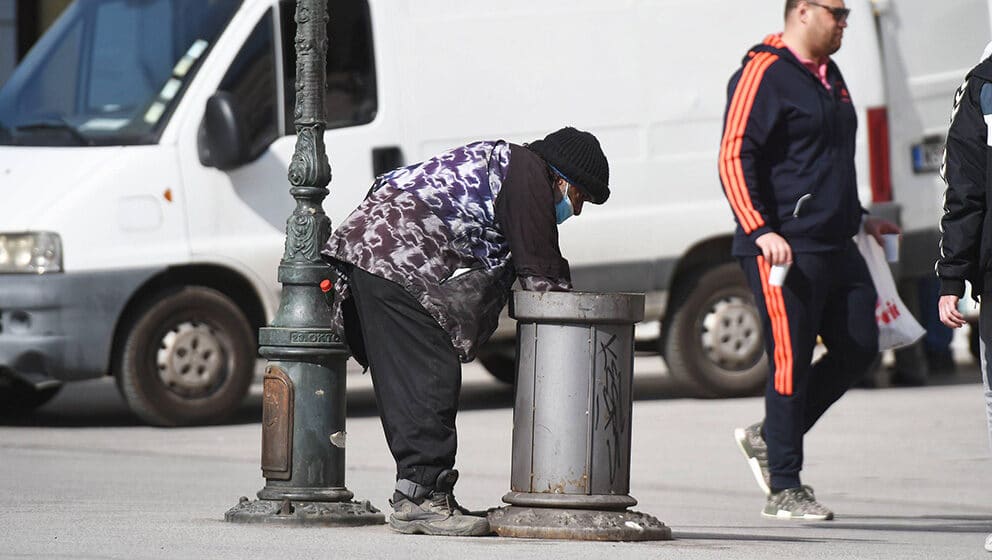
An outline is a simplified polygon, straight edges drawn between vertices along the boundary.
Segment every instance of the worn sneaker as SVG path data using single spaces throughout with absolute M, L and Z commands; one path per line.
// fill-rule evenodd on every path
M 735 429 L 734 436 L 738 446 L 747 459 L 753 474 L 759 486 L 766 496 L 771 495 L 770 484 L 770 473 L 768 465 L 768 454 L 767 445 L 761 435 L 762 421 L 747 427 Z
M 834 513 L 816 501 L 812 488 L 806 485 L 789 489 L 769 495 L 766 505 L 762 512 L 762 516 L 770 518 L 785 520 L 832 520 Z
M 453 496 L 453 488 L 458 479 L 458 470 L 446 469 L 439 473 L 433 486 L 423 486 L 408 480 L 398 480 L 396 490 L 390 503 L 394 510 L 388 522 L 391 528 L 402 533 L 418 533 L 430 535 L 461 536 L 478 536 L 490 534 L 491 530 L 485 514 L 476 515 L 459 505 Z
M 394 510 L 388 521 L 391 528 L 401 533 L 449 536 L 479 536 L 491 534 L 491 529 L 486 518 L 467 514 L 467 510 L 458 505 L 453 494 L 441 491 L 435 491 L 418 503 L 403 494 L 396 493 L 390 503 Z

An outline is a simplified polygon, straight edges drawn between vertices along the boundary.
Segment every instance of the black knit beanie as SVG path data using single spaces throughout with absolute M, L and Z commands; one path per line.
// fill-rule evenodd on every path
M 586 195 L 592 204 L 603 204 L 611 193 L 608 187 L 609 175 L 609 167 L 607 159 L 594 135 L 588 132 L 578 130 L 572 127 L 566 127 L 547 135 L 544 139 L 531 142 L 528 147 L 539 155 L 550 165 L 554 167 Z

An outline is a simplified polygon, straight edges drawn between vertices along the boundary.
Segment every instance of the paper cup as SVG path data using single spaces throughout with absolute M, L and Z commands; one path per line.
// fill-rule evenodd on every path
M 892 263 L 899 261 L 899 249 L 900 243 L 899 234 L 883 234 L 883 244 L 886 261 Z
M 791 266 L 791 263 L 772 265 L 768 281 L 769 285 L 779 287 L 784 284 L 787 274 Z

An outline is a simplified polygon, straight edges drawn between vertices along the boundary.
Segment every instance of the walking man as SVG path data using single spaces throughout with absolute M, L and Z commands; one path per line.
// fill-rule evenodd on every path
M 988 170 L 992 132 L 988 124 L 992 119 L 992 42 L 986 48 L 980 63 L 970 71 L 955 96 L 941 173 L 946 183 L 941 232 L 940 257 L 935 267 L 941 284 L 938 310 L 941 321 L 950 328 L 960 328 L 967 322 L 958 309 L 959 300 L 964 294 L 966 281 L 970 283 L 973 298 L 989 293 L 992 282 L 989 266 L 992 250 L 992 229 L 987 222 L 992 216 L 988 211 L 988 200 L 992 187 Z M 979 313 L 980 362 L 984 387 L 989 434 L 992 442 L 992 370 L 987 354 L 992 338 L 992 305 L 981 305 Z M 992 552 L 992 533 L 985 541 L 985 550 Z
M 378 177 L 366 199 L 331 236 L 322 253 L 342 274 L 335 286 L 334 323 L 359 362 L 370 367 L 380 416 L 397 469 L 389 526 L 398 532 L 440 535 L 483 535 L 491 532 L 485 517 L 472 515 L 454 501 L 453 488 L 459 474 L 454 468 L 457 443 L 455 420 L 461 383 L 460 361 L 468 362 L 493 332 L 516 278 L 524 290 L 570 290 L 570 270 L 559 249 L 557 226 L 573 215 L 580 215 L 585 201 L 600 205 L 609 197 L 607 160 L 593 134 L 566 127 L 524 147 L 500 140 L 476 142 Z
M 730 79 L 724 131 L 719 160 L 721 182 L 738 224 L 731 250 L 743 268 L 761 316 L 770 368 L 763 421 L 735 431 L 735 437 L 767 499 L 762 516 L 780 519 L 829 520 L 834 513 L 816 500 L 811 487 L 801 484 L 804 433 L 867 371 L 878 353 L 878 333 L 874 310 L 878 298 L 865 263 L 852 239 L 861 226 L 881 244 L 881 233 L 900 233 L 896 224 L 868 216 L 858 199 L 854 158 L 857 116 L 849 90 L 831 55 L 840 48 L 849 12 L 842 0 L 788 0 L 785 4 L 785 32 L 771 35 L 748 51 L 739 70 Z M 772 266 L 788 266 L 783 285 L 769 281 Z M 813 350 L 819 335 L 829 351 L 811 366 Z

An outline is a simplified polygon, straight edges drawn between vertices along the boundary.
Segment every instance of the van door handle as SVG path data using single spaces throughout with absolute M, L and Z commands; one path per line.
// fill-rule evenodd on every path
M 403 156 L 400 147 L 396 146 L 374 147 L 372 151 L 373 176 L 377 177 L 387 172 L 404 165 Z

